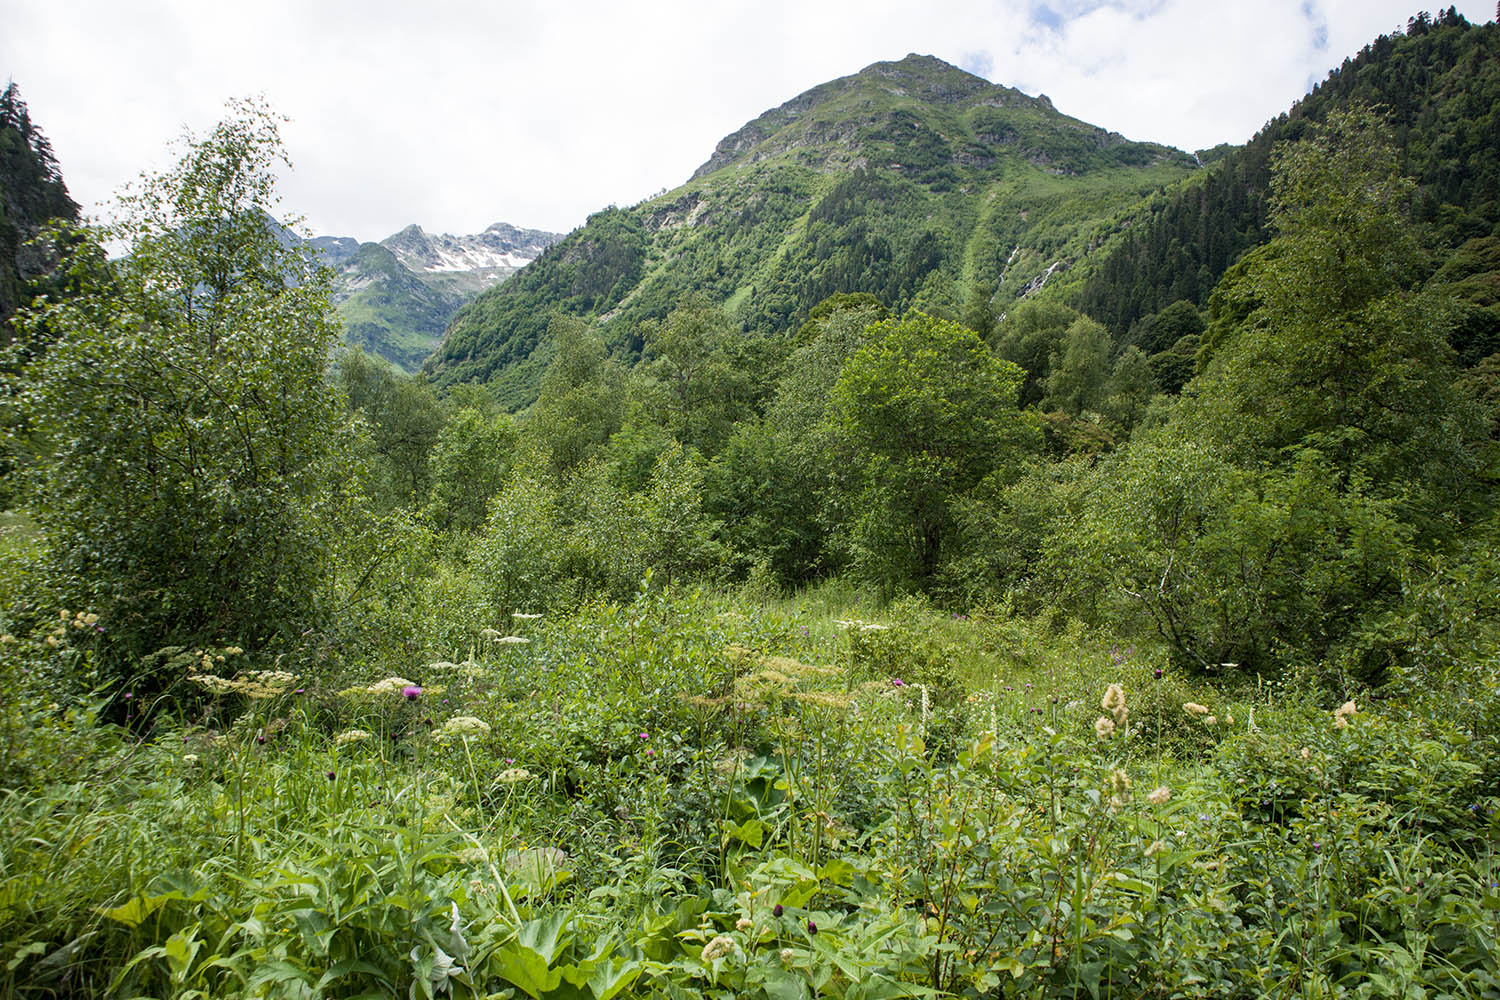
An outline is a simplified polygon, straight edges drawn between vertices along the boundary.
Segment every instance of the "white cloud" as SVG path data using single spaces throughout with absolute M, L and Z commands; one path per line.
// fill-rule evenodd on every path
M 1410 0 L 1240 0 L 1210 4 L 1195 0 L 956 0 L 922 8 L 894 0 L 775 0 L 728 4 L 433 0 L 421 7 L 393 0 L 198 4 L 182 0 L 8 0 L 0 56 L 53 145 L 75 198 L 96 205 L 141 170 L 166 164 L 165 145 L 186 125 L 206 130 L 229 98 L 262 92 L 292 123 L 283 131 L 297 168 L 284 185 L 285 202 L 320 232 L 377 239 L 415 220 L 431 231 L 473 232 L 496 220 L 563 231 L 610 202 L 627 204 L 686 179 L 725 133 L 816 84 L 913 51 L 932 54 L 1031 93 L 1046 92 L 1062 112 L 1127 135 L 1192 148 L 1243 141 L 1376 35 L 1405 23 Z M 1476 23 L 1491 13 L 1473 1 L 1459 9 Z

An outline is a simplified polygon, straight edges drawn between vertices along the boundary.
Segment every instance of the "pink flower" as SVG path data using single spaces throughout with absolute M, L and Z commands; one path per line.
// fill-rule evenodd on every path
M 415 701 L 421 697 L 423 690 L 420 686 L 414 685 L 410 685 L 403 688 L 402 695 L 408 700 Z

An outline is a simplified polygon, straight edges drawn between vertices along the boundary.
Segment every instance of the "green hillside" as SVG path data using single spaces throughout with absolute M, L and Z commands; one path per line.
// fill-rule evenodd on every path
M 402 265 L 391 251 L 378 243 L 365 243 L 340 268 L 349 296 L 338 302 L 338 312 L 346 327 L 345 341 L 386 359 L 405 371 L 415 371 L 432 350 L 450 319 L 469 295 L 464 292 L 440 289 L 423 281 Z
M 1307 97 L 1270 122 L 1244 146 L 1220 153 L 1210 169 L 1179 189 L 1148 201 L 1105 254 L 1095 257 L 1070 297 L 1074 304 L 1122 337 L 1140 320 L 1182 299 L 1202 305 L 1225 270 L 1245 251 L 1268 241 L 1267 200 L 1275 144 L 1302 139 L 1311 125 L 1325 121 L 1330 111 L 1356 103 L 1375 107 L 1388 116 L 1407 173 L 1419 183 L 1413 217 L 1432 226 L 1440 250 L 1450 250 L 1469 240 L 1496 236 L 1500 216 L 1500 112 L 1500 25 L 1472 26 L 1452 9 L 1434 19 L 1424 13 L 1412 18 L 1405 33 L 1380 37 L 1336 68 Z
M 560 312 L 600 322 L 607 340 L 634 353 L 639 322 L 663 317 L 690 292 L 722 304 L 746 331 L 771 334 L 797 327 L 814 304 L 837 292 L 871 292 L 897 310 L 912 308 L 958 316 L 977 289 L 998 309 L 1071 266 L 1109 233 L 1116 218 L 1145 196 L 1197 170 L 1193 157 L 1170 148 L 1135 142 L 1059 113 L 1048 100 L 987 82 L 929 56 L 911 55 L 814 88 L 751 122 L 725 139 L 686 185 L 633 207 L 601 211 L 505 286 L 481 296 L 458 315 L 424 370 L 440 384 L 483 380 L 512 408 L 531 403 L 548 350 L 544 337 L 551 315 Z

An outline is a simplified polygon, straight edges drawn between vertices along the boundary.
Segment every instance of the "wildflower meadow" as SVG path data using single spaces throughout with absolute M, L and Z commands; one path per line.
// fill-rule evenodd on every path
M 1325 705 L 1280 684 L 1211 685 L 1072 623 L 978 610 L 960 620 L 919 602 L 830 610 L 825 594 L 764 602 L 744 593 L 644 589 L 632 599 L 514 620 L 516 634 L 480 630 L 448 659 L 412 663 L 404 675 L 307 677 L 256 668 L 253 650 L 182 650 L 169 712 L 82 700 L 64 708 L 7 698 L 6 795 L 2 801 L 4 993 L 17 996 L 813 997 L 978 996 L 1493 996 L 1500 915 L 1492 743 L 1460 718 L 1434 719 L 1399 703 Z M 91 631 L 59 616 L 66 629 L 3 639 L 7 691 L 24 691 L 39 662 L 87 655 Z

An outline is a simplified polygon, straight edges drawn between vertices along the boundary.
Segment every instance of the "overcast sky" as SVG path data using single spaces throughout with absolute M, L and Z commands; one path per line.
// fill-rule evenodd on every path
M 380 239 L 415 221 L 431 232 L 472 233 L 495 221 L 566 232 L 609 203 L 627 205 L 684 182 L 723 137 L 766 110 L 819 83 L 913 52 L 930 54 L 1032 95 L 1047 93 L 1061 112 L 1126 135 L 1192 150 L 1246 139 L 1374 37 L 1405 25 L 1416 0 L 936 0 L 922 5 L 879 0 L 619 1 L 596 0 L 266 0 L 0 0 L 0 74 L 16 81 L 37 125 L 50 139 L 72 194 L 91 214 L 105 214 L 110 197 L 143 170 L 167 166 L 169 144 L 186 128 L 206 132 L 231 98 L 261 94 L 291 122 L 282 131 L 296 168 L 282 184 L 283 205 L 318 234 Z M 1474 24 L 1494 18 L 1490 0 L 1456 4 Z

